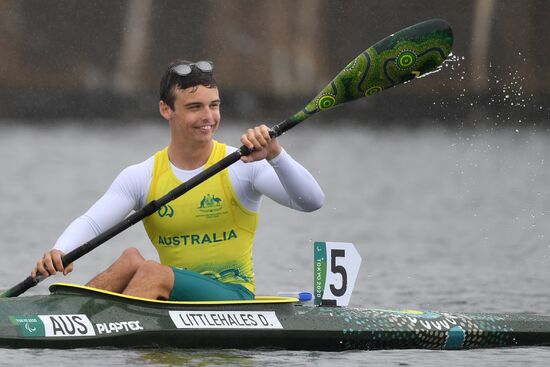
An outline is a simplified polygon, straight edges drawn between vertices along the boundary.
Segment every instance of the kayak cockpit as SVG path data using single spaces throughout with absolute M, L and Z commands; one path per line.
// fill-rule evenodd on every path
M 79 295 L 110 298 L 122 300 L 142 302 L 154 304 L 177 305 L 186 306 L 205 306 L 212 305 L 216 306 L 223 305 L 255 305 L 278 304 L 291 304 L 300 302 L 297 298 L 291 297 L 269 296 L 256 296 L 254 300 L 242 300 L 220 301 L 174 301 L 154 300 L 130 296 L 108 291 L 80 285 L 65 283 L 54 283 L 49 288 L 51 294 L 60 295 Z

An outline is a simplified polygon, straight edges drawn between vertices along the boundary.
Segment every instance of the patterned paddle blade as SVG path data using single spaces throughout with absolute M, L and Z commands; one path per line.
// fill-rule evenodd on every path
M 320 111 L 363 97 L 368 96 L 436 70 L 450 54 L 453 42 L 452 30 L 446 21 L 439 19 L 432 19 L 409 27 L 391 35 L 373 45 L 354 59 L 302 110 L 288 119 L 295 123 L 300 122 Z

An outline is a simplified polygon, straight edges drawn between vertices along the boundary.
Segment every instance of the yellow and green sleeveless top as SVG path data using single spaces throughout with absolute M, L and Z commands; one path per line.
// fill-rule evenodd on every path
M 252 260 L 252 246 L 258 220 L 258 214 L 247 209 L 239 202 L 229 178 L 228 170 L 225 169 L 178 198 L 170 202 L 143 220 L 147 234 L 157 250 L 162 264 L 186 269 L 206 275 L 222 282 L 240 284 L 254 293 L 254 278 Z M 147 203 L 161 197 L 182 183 L 173 173 L 168 156 L 168 147 L 155 154 L 153 174 L 147 198 Z M 206 169 L 226 156 L 226 145 L 214 141 L 213 150 L 205 166 Z

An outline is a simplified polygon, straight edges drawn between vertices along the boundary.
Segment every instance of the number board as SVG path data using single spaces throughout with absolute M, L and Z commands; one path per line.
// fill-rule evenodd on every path
M 333 242 L 314 242 L 314 299 L 315 305 L 334 306 L 347 306 L 349 303 L 360 265 L 362 260 L 360 255 L 352 243 Z

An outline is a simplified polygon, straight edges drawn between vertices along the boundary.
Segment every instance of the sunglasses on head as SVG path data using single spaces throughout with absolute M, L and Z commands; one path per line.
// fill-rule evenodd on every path
M 212 73 L 214 68 L 213 62 L 209 61 L 196 61 L 198 62 L 187 63 L 183 63 L 176 65 L 170 70 L 180 76 L 188 76 L 192 71 L 192 66 L 204 73 Z

